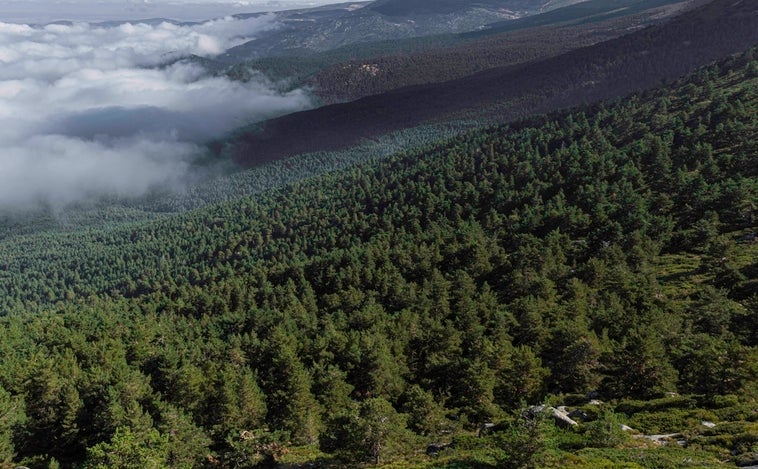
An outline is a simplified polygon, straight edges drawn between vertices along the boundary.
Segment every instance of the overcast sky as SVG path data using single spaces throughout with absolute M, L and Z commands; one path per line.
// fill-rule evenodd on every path
M 125 20 L 145 19 L 156 17 L 195 21 L 220 17 L 236 13 L 271 11 L 306 7 L 340 2 L 332 0 L 0 0 L 0 21 L 19 23 L 45 23 L 60 20 L 88 21 Z
M 263 78 L 244 83 L 212 75 L 196 63 L 177 59 L 190 55 L 212 57 L 279 26 L 274 14 L 240 20 L 229 17 L 193 25 L 127 23 L 116 26 L 104 26 L 82 23 L 35 26 L 0 22 L 0 208 L 27 209 L 42 203 L 64 205 L 98 195 L 137 196 L 157 186 L 181 184 L 192 159 L 200 155 L 203 143 L 245 124 L 310 106 L 310 98 L 301 89 L 282 94 Z

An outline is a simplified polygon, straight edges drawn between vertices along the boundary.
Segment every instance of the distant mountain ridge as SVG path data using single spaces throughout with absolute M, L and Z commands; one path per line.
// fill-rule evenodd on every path
M 244 134 L 234 141 L 233 158 L 243 165 L 252 165 L 301 153 L 344 148 L 364 140 L 429 121 L 442 121 L 455 115 L 474 117 L 488 115 L 500 121 L 507 121 L 530 114 L 612 98 L 654 86 L 664 80 L 672 80 L 723 56 L 743 51 L 758 43 L 758 3 L 744 0 L 716 0 L 704 6 L 686 13 L 662 25 L 648 28 L 616 39 L 538 62 L 510 67 L 500 67 L 450 82 L 405 88 L 343 104 L 333 105 L 285 116 L 263 123 L 261 131 Z
M 583 0 L 571 0 L 560 2 L 553 2 L 549 0 L 476 0 L 472 1 L 466 0 L 377 0 L 366 8 L 388 16 L 406 16 L 420 14 L 447 14 L 471 8 L 502 9 L 513 11 L 539 11 L 548 6 L 555 7 L 570 3 L 576 3 Z
M 276 12 L 281 28 L 262 35 L 258 39 L 232 49 L 218 58 L 226 64 L 266 57 L 300 55 L 328 50 L 353 44 L 444 34 L 453 34 L 481 30 L 490 25 L 577 3 L 583 0 L 487 0 L 470 2 L 463 0 L 412 0 L 408 1 L 388 0 L 380 0 L 371 3 L 361 2 L 337 4 L 310 9 Z
M 348 61 L 342 61 L 312 73 L 313 78 L 308 82 L 314 85 L 316 94 L 327 104 L 349 101 L 407 86 L 439 83 L 464 77 L 484 70 L 540 60 L 619 37 L 644 27 L 665 22 L 689 9 L 696 8 L 701 0 L 692 0 L 681 2 L 669 0 L 590 0 L 577 4 L 507 22 L 502 25 L 485 30 L 440 38 L 436 45 L 429 37 L 429 46 L 423 47 L 419 40 L 409 44 L 419 46 L 414 50 L 403 50 L 370 56 L 358 50 L 355 57 Z M 315 56 L 311 61 L 300 61 L 295 72 L 305 77 L 308 64 L 317 62 Z M 323 54 L 322 63 L 346 55 L 341 50 Z M 265 69 L 276 61 L 263 63 Z M 408 42 L 394 43 L 402 47 Z

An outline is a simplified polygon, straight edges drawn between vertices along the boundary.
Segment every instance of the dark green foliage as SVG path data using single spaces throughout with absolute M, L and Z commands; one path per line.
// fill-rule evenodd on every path
M 704 334 L 697 334 L 684 341 L 679 352 L 678 364 L 680 369 L 681 387 L 684 391 L 709 396 L 730 394 L 742 388 L 749 383 L 754 383 L 758 377 L 758 367 L 752 358 L 750 348 L 741 344 L 731 336 L 712 336 Z
M 152 428 L 145 433 L 135 433 L 126 427 L 119 427 L 110 442 L 98 444 L 87 450 L 87 459 L 83 465 L 84 469 L 104 469 L 116 467 L 127 469 L 158 469 L 167 466 L 169 448 L 168 439 Z
M 249 430 L 260 428 L 264 425 L 267 412 L 265 396 L 259 387 L 253 374 L 248 367 L 235 368 L 226 366 L 220 370 L 218 375 L 213 381 L 213 392 L 205 397 L 206 403 L 202 412 L 207 426 L 211 428 L 214 437 L 221 439 L 231 431 L 236 429 Z
M 157 426 L 158 431 L 163 435 L 167 435 L 168 445 L 168 453 L 166 457 L 166 465 L 173 468 L 186 468 L 199 467 L 207 461 L 211 439 L 205 434 L 204 430 L 196 425 L 186 416 L 176 409 L 167 406 L 166 410 L 161 408 L 161 420 Z
M 674 433 L 682 431 L 690 431 L 707 428 L 702 426 L 703 421 L 715 422 L 720 420 L 716 414 L 710 410 L 698 408 L 694 409 L 669 408 L 656 411 L 647 411 L 639 412 L 631 416 L 625 423 L 637 430 L 646 434 L 663 434 Z
M 379 464 L 382 459 L 398 451 L 402 446 L 406 426 L 404 417 L 396 412 L 389 402 L 381 398 L 371 398 L 361 403 L 358 412 L 358 432 L 361 451 L 371 459 L 375 464 Z
M 616 396 L 629 396 L 641 398 L 651 398 L 666 392 L 670 392 L 676 388 L 676 371 L 669 362 L 663 342 L 660 338 L 656 337 L 652 331 L 642 332 L 632 331 L 624 339 L 622 343 L 615 346 L 604 361 L 607 365 L 604 371 L 606 376 L 601 384 L 603 391 L 609 395 Z
M 497 381 L 495 388 L 496 402 L 506 408 L 510 408 L 518 404 L 522 401 L 531 402 L 537 402 L 545 393 L 545 380 L 550 374 L 550 370 L 542 366 L 541 360 L 529 347 L 521 345 L 506 351 L 501 351 L 502 355 L 497 359 L 502 361 L 502 368 L 498 369 L 496 377 Z
M 0 386 L 0 467 L 9 464 L 14 460 L 16 454 L 13 439 L 13 432 L 16 427 L 24 424 L 24 417 L 23 400 L 13 397 L 2 388 Z
M 620 445 L 629 439 L 628 433 L 621 428 L 622 421 L 620 417 L 610 410 L 604 409 L 595 420 L 589 423 L 586 430 L 586 435 L 590 446 L 612 448 Z
M 405 416 L 398 414 L 390 403 L 382 398 L 370 398 L 334 417 L 327 423 L 325 432 L 321 436 L 321 446 L 323 450 L 340 454 L 344 458 L 351 461 L 367 461 L 378 464 L 385 458 L 396 453 L 402 449 L 405 442 L 409 437 L 406 427 Z
M 51 456 L 60 461 L 70 461 L 81 457 L 85 449 L 79 433 L 79 415 L 83 410 L 83 404 L 74 380 L 76 371 L 71 360 L 59 367 L 54 365 L 52 360 L 46 359 L 34 368 L 31 376 L 24 387 L 24 392 L 28 422 L 24 427 L 24 433 L 16 447 L 21 455 L 43 454 Z
M 447 440 L 446 431 L 471 431 L 522 406 L 543 401 L 547 393 L 585 393 L 600 385 L 603 398 L 649 399 L 669 391 L 696 393 L 699 397 L 623 402 L 615 410 L 654 427 L 695 421 L 694 407 L 713 404 L 713 415 L 723 420 L 755 419 L 756 299 L 746 294 L 756 277 L 756 245 L 740 238 L 757 230 L 752 206 L 758 186 L 754 160 L 758 127 L 758 80 L 747 77 L 748 62 L 737 56 L 699 73 L 695 78 L 643 96 L 473 132 L 431 147 L 307 180 L 256 196 L 236 199 L 147 223 L 10 237 L 0 243 L 0 300 L 9 314 L 0 319 L 0 458 L 39 466 L 53 458 L 63 465 L 124 463 L 189 468 L 212 460 L 223 466 L 273 464 L 283 446 L 310 444 L 354 462 L 391 459 L 420 435 Z M 527 467 L 543 457 L 551 429 L 516 419 L 496 446 L 485 438 L 471 446 L 502 466 Z M 702 443 L 707 448 L 752 444 L 747 426 L 737 439 L 718 434 Z M 601 417 L 595 440 L 610 446 L 615 435 L 604 436 Z M 736 404 L 722 394 L 741 396 Z
M 690 397 L 684 396 L 674 396 L 665 398 L 653 399 L 644 401 L 636 400 L 622 400 L 616 408 L 616 411 L 622 413 L 630 415 L 640 412 L 653 412 L 665 409 L 677 408 L 689 409 L 696 406 L 696 401 Z
M 226 438 L 226 448 L 221 456 L 221 462 L 225 467 L 242 468 L 251 468 L 258 467 L 263 468 L 276 467 L 282 456 L 287 453 L 288 438 L 286 432 L 271 432 L 263 430 L 253 432 L 244 430 L 239 432 L 233 432 Z
M 675 445 L 651 450 L 642 451 L 638 448 L 630 448 L 614 450 L 589 448 L 578 451 L 581 462 L 573 462 L 580 467 L 585 467 L 609 469 L 670 469 L 718 467 L 724 464 L 720 460 L 707 452 L 697 451 L 690 448 L 684 449 Z
M 546 413 L 539 412 L 529 417 L 521 417 L 505 424 L 503 429 L 494 436 L 495 443 L 502 452 L 497 458 L 497 466 L 506 469 L 524 469 L 538 467 L 544 453 L 548 448 L 547 436 L 552 426 Z
M 449 421 L 445 418 L 445 410 L 443 406 L 436 402 L 432 394 L 422 388 L 419 385 L 415 384 L 408 388 L 402 397 L 403 405 L 402 409 L 407 416 L 407 423 L 409 428 L 420 435 L 424 435 L 437 436 L 444 432 L 450 431 L 452 426 Z
M 706 430 L 693 439 L 693 446 L 704 449 L 721 450 L 722 454 L 727 452 L 721 448 L 726 448 L 731 456 L 735 458 L 740 465 L 744 465 L 754 459 L 758 445 L 758 423 L 754 422 L 727 422 Z
M 262 364 L 269 370 L 263 380 L 267 398 L 268 422 L 274 428 L 289 432 L 294 443 L 299 444 L 311 444 L 315 442 L 320 429 L 320 411 L 318 403 L 312 395 L 311 390 L 312 381 L 310 375 L 297 356 L 294 339 L 280 328 L 275 328 L 264 348 Z

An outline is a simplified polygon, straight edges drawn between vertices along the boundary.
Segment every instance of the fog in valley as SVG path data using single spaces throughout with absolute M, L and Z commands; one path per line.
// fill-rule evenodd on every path
M 192 160 L 202 154 L 202 143 L 249 123 L 310 106 L 310 99 L 302 89 L 282 94 L 263 78 L 244 83 L 211 74 L 191 56 L 212 57 L 278 26 L 273 13 L 246 19 L 228 17 L 192 25 L 127 23 L 116 25 L 73 23 L 33 26 L 15 23 L 0 23 L 0 207 L 22 209 L 42 204 L 64 205 L 96 195 L 137 196 L 156 186 L 180 185 Z

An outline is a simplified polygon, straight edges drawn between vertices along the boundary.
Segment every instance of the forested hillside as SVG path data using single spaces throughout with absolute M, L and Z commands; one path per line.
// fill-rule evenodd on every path
M 142 224 L 56 236 L 34 235 L 5 239 L 0 246 L 0 292 L 7 315 L 0 319 L 0 465 L 39 467 L 266 467 L 279 463 L 333 466 L 396 461 L 396 467 L 713 467 L 752 460 L 758 452 L 758 335 L 758 63 L 753 49 L 664 89 L 601 105 L 474 132 L 425 149 L 294 184 L 272 192 Z M 581 410 L 576 426 L 558 428 L 534 410 L 521 416 L 523 405 L 544 403 Z M 672 445 L 652 444 L 651 434 L 668 434 Z M 484 423 L 497 423 L 477 438 L 474 433 Z M 618 429 L 621 422 L 639 431 L 633 436 Z
M 745 1 L 717 0 L 660 24 L 608 41 L 531 63 L 495 68 L 452 81 L 405 88 L 345 103 L 292 114 L 261 123 L 260 128 L 236 136 L 230 150 L 241 164 L 249 166 L 305 152 L 346 148 L 372 138 L 427 122 L 438 122 L 466 115 L 487 122 L 506 122 L 536 113 L 607 99 L 658 85 L 663 81 L 673 80 L 726 55 L 743 51 L 758 43 L 758 3 Z
M 490 68 L 519 63 L 546 57 L 620 36 L 650 24 L 659 23 L 707 0 L 590 0 L 574 5 L 478 28 L 474 31 L 455 34 L 448 32 L 441 34 L 360 43 L 316 53 L 303 51 L 299 54 L 270 56 L 254 60 L 241 60 L 233 53 L 206 63 L 209 69 L 225 73 L 237 79 L 248 80 L 261 73 L 276 81 L 280 80 L 288 86 L 310 86 L 323 103 L 343 102 L 405 86 L 447 81 Z
M 642 2 L 633 0 L 592 0 L 538 15 L 530 16 L 478 31 L 446 37 L 447 41 L 461 44 L 434 47 L 430 44 L 420 50 L 368 55 L 359 52 L 349 60 L 344 59 L 333 65 L 313 72 L 315 76 L 311 80 L 319 97 L 327 103 L 353 100 L 407 86 L 444 82 L 496 67 L 510 66 L 551 57 L 612 39 L 652 24 L 662 22 L 685 9 L 695 6 L 696 2 L 686 1 L 658 0 Z M 290 72 L 315 61 L 323 63 L 336 55 L 335 51 L 318 57 L 283 60 Z M 274 76 L 283 74 L 274 64 L 283 65 L 281 60 L 266 60 L 253 65 L 262 65 L 264 70 L 274 72 Z

